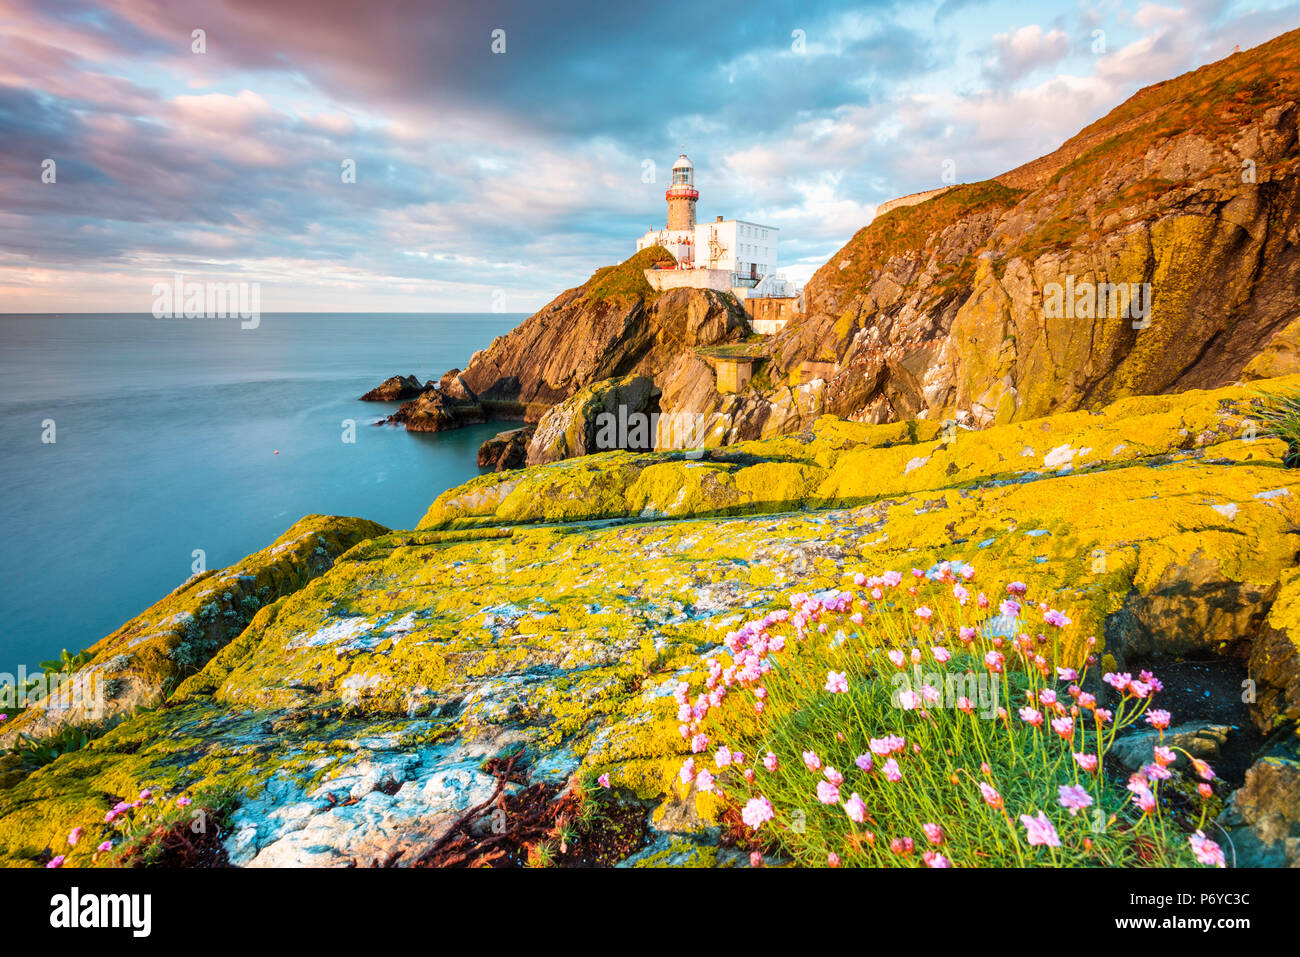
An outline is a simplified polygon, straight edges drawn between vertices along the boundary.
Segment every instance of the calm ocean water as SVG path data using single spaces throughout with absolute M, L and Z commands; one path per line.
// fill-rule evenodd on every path
M 168 320 L 122 315 L 0 316 L 0 485 L 6 498 L 0 520 L 0 673 L 94 643 L 189 577 L 195 549 L 204 549 L 208 568 L 219 568 L 265 546 L 299 518 L 312 512 L 366 517 L 392 527 L 411 528 L 437 494 L 478 474 L 475 457 L 479 443 L 505 425 L 487 425 L 436 435 L 413 435 L 400 428 L 371 426 L 395 405 L 359 402 L 356 397 L 396 372 L 435 379 L 523 319 L 514 315 L 269 315 L 250 331 L 231 320 Z M 356 420 L 355 444 L 342 442 L 344 419 Z M 54 420 L 56 442 L 43 444 L 44 420 Z

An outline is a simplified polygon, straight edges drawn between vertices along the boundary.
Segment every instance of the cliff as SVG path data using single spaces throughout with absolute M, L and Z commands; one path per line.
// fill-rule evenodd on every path
M 641 251 L 620 264 L 598 270 L 584 285 L 566 291 L 515 329 L 472 356 L 465 370 L 450 370 L 438 389 L 430 389 L 403 407 L 390 420 L 413 430 L 437 431 L 488 418 L 519 419 L 536 424 L 548 409 L 600 380 L 661 373 L 675 357 L 695 346 L 737 340 L 749 331 L 744 313 L 733 297 L 709 290 L 679 289 L 657 294 L 644 279 L 643 271 L 657 262 L 671 261 L 671 256 L 658 246 Z
M 807 359 L 834 363 L 820 406 L 827 412 L 868 422 L 923 416 L 986 425 L 1093 406 L 1130 395 L 1168 393 L 1229 383 L 1300 315 L 1294 292 L 1300 284 L 1300 66 L 1300 30 L 1140 92 L 1051 154 L 991 182 L 959 186 L 921 204 L 888 212 L 860 231 L 815 274 L 805 290 L 808 316 L 773 343 L 772 378 L 796 382 Z M 1054 287 L 1083 289 L 1085 283 L 1150 284 L 1150 313 L 1135 322 L 1107 301 L 1104 315 L 1078 301 L 1055 316 Z

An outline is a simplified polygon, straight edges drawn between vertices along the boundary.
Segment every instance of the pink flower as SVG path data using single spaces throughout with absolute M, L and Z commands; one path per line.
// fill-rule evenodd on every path
M 1030 706 L 1026 706 L 1019 709 L 1019 715 L 1024 722 L 1035 727 L 1040 727 L 1043 722 L 1043 714 Z
M 694 779 L 696 771 L 694 759 L 688 757 L 681 767 L 678 776 L 680 781 L 685 784 L 689 784 Z
M 610 781 L 608 773 L 603 773 L 597 778 L 599 785 L 603 788 L 610 788 Z
M 1027 591 L 1027 586 L 1022 582 L 1018 581 L 1014 581 L 1007 584 L 1006 590 L 1009 594 L 1018 595 L 1024 595 Z
M 192 803 L 192 799 L 183 795 L 178 797 L 176 801 L 177 805 L 183 807 L 188 806 Z
M 1058 679 L 1064 681 L 1076 681 L 1078 677 L 1077 669 L 1061 667 L 1058 666 L 1056 670 Z
M 901 573 L 894 571 L 888 571 L 883 574 L 882 579 L 883 583 L 891 587 L 896 587 L 901 583 L 902 579 Z
M 1158 692 L 1163 690 L 1163 684 L 1149 671 L 1144 670 L 1140 672 L 1139 678 L 1143 682 L 1154 692 Z
M 715 752 L 715 765 L 719 768 L 724 768 L 731 764 L 732 758 L 732 754 L 727 746 L 723 745 Z
M 985 655 L 983 660 L 987 668 L 991 671 L 997 673 L 1002 673 L 1005 657 L 1001 652 L 995 651 L 989 651 Z
M 1077 815 L 1078 811 L 1093 805 L 1093 799 L 1086 789 L 1078 785 L 1062 785 L 1058 787 L 1059 799 L 1059 804 L 1070 812 L 1071 816 Z
M 702 733 L 698 733 L 691 739 L 691 749 L 693 753 L 700 753 L 706 750 L 709 744 L 709 738 Z
M 928 822 L 921 825 L 928 841 L 933 845 L 937 846 L 942 844 L 944 839 L 944 833 L 940 825 Z
M 896 783 L 901 780 L 902 775 L 898 765 L 895 759 L 891 757 L 882 766 L 882 771 L 889 782 Z
M 921 705 L 921 700 L 919 694 L 909 689 L 900 692 L 898 696 L 898 705 L 904 710 L 913 710 L 917 708 Z
M 756 868 L 761 866 L 763 862 L 763 856 L 761 852 L 757 851 L 752 851 L 750 855 L 750 866 Z
M 941 664 L 946 663 L 951 659 L 951 654 L 947 649 L 941 646 L 936 646 L 932 648 L 932 653 L 936 661 Z
M 848 685 L 846 677 L 844 673 L 837 673 L 833 671 L 828 671 L 825 687 L 825 691 L 833 693 L 846 693 L 848 690 Z
M 951 867 L 950 861 L 943 855 L 937 852 L 932 851 L 928 851 L 923 854 L 923 858 L 928 867 L 938 869 Z
M 1073 729 L 1073 720 L 1069 717 L 1059 717 L 1051 720 L 1051 725 L 1054 732 L 1064 739 L 1068 740 L 1072 737 Z
M 742 819 L 744 823 L 756 831 L 766 822 L 774 819 L 774 810 L 769 800 L 761 795 L 748 801 L 742 811 Z
M 1130 673 L 1108 673 L 1104 675 L 1102 680 L 1113 687 L 1117 691 L 1124 691 L 1133 679 Z
M 927 621 L 932 617 L 933 611 L 926 606 L 920 606 L 915 611 L 916 615 L 923 620 Z
M 779 766 L 779 762 L 777 756 L 773 753 L 769 752 L 763 759 L 763 764 L 766 770 L 770 772 L 775 772 Z
M 903 651 L 899 649 L 892 649 L 887 653 L 890 660 L 897 668 L 903 668 L 906 663 L 906 657 Z
M 1172 773 L 1164 766 L 1158 763 L 1148 763 L 1141 768 L 1142 772 L 1150 781 L 1167 780 L 1171 777 Z
M 1224 853 L 1217 843 L 1206 838 L 1202 831 L 1198 830 L 1194 835 L 1189 836 L 1189 841 L 1195 857 L 1202 864 L 1224 868 L 1226 864 Z
M 843 782 L 843 775 L 833 767 L 828 766 L 824 769 L 823 773 L 827 781 L 838 788 Z
M 696 777 L 695 781 L 697 789 L 701 792 L 708 793 L 712 792 L 714 783 L 714 778 L 711 772 L 707 769 L 701 769 Z
M 1094 754 L 1077 752 L 1073 754 L 1073 758 L 1080 768 L 1087 772 L 1091 773 L 1095 771 L 1098 765 L 1098 757 Z
M 98 845 L 97 851 L 102 852 L 109 852 L 112 848 L 112 842 L 107 840 Z
M 1191 763 L 1198 776 L 1204 781 L 1210 781 L 1214 779 L 1215 774 L 1210 765 L 1204 761 L 1198 758 L 1193 758 Z
M 46 865 L 47 868 L 58 868 L 62 866 L 66 859 L 65 855 L 59 855 L 52 858 Z
M 977 633 L 975 628 L 970 626 L 961 626 L 959 630 L 959 638 L 964 642 L 969 643 L 975 638 Z
M 995 809 L 1002 809 L 1004 805 L 1003 799 L 997 790 L 991 785 L 985 782 L 979 782 L 979 788 L 986 803 L 991 807 Z
M 857 792 L 853 792 L 849 800 L 845 803 L 844 808 L 846 813 L 850 820 L 856 823 L 864 823 L 866 816 L 866 808 L 865 804 Z
M 873 738 L 869 740 L 869 749 L 876 755 L 883 756 L 904 750 L 905 741 L 902 737 L 895 735 L 888 735 L 882 738 Z
M 827 854 L 827 861 L 828 867 L 837 868 L 841 865 L 841 859 L 838 854 L 832 851 Z
M 1044 615 L 1045 622 L 1056 627 L 1064 627 L 1072 624 L 1071 619 L 1060 612 L 1055 610 L 1049 610 Z
M 839 803 L 839 790 L 837 786 L 827 781 L 822 781 L 818 783 L 816 791 L 817 797 L 821 803 L 830 805 Z
M 148 789 L 144 789 L 140 792 L 139 799 L 141 801 L 148 801 L 152 796 L 152 791 Z
M 1150 813 L 1154 811 L 1156 807 L 1156 801 L 1154 795 L 1144 782 L 1139 787 L 1132 783 L 1128 784 L 1128 789 L 1133 792 L 1132 801 L 1146 813 Z
M 1018 616 L 1021 610 L 1021 606 L 1018 602 L 1008 599 L 1002 601 L 998 607 L 1002 615 L 1009 618 L 1014 618 Z
M 75 826 L 69 833 L 67 840 L 70 846 L 75 846 L 81 838 L 84 829 L 80 826 Z
M 890 848 L 893 853 L 900 855 L 907 855 L 912 853 L 915 845 L 913 840 L 909 837 L 895 838 L 890 841 Z
M 821 761 L 817 754 L 813 751 L 803 751 L 802 756 L 803 761 L 808 771 L 816 771 L 821 769 Z
M 1170 714 L 1168 711 L 1159 709 L 1148 710 L 1145 716 L 1145 721 L 1160 730 L 1164 730 L 1168 728 L 1170 723 Z
M 1209 800 L 1213 795 L 1213 790 L 1210 784 L 1202 782 L 1197 785 L 1198 794 L 1205 800 Z
M 1020 815 L 1020 821 L 1026 830 L 1028 843 L 1033 846 L 1061 847 L 1061 842 L 1053 825 L 1043 812 L 1039 811 L 1035 818 L 1025 814 Z
M 861 754 L 855 759 L 855 763 L 858 768 L 865 772 L 871 771 L 874 765 L 873 759 L 870 754 Z

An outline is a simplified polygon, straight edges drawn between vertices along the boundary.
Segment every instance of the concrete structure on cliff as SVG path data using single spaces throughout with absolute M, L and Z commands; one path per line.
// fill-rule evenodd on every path
M 676 266 L 645 270 L 646 279 L 656 291 L 682 287 L 705 288 L 734 294 L 750 315 L 752 328 L 763 335 L 778 332 L 798 310 L 799 291 L 776 270 L 779 228 L 749 221 L 716 219 L 708 223 L 697 223 L 696 204 L 700 195 L 694 184 L 694 165 L 684 153 L 673 165 L 670 185 L 665 194 L 668 207 L 665 229 L 648 231 L 637 240 L 637 251 L 659 244 L 676 258 Z

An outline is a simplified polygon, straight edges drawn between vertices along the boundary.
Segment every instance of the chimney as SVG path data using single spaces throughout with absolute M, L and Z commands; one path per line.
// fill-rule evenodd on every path
M 716 222 L 719 223 L 723 222 L 723 216 L 719 214 L 716 218 Z

